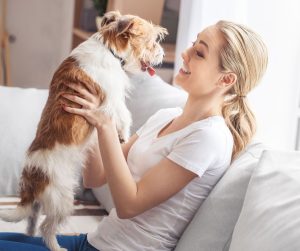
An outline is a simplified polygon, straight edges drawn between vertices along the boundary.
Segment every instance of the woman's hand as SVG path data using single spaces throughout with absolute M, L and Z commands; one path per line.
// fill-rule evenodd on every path
M 63 104 L 63 109 L 67 112 L 74 114 L 79 115 L 83 117 L 92 125 L 98 128 L 102 127 L 104 125 L 112 122 L 112 119 L 102 111 L 100 107 L 101 99 L 97 93 L 92 93 L 87 90 L 83 86 L 75 84 L 65 84 L 70 88 L 78 93 L 79 95 L 64 93 L 66 94 L 62 94 L 63 97 L 81 106 L 81 108 L 76 108 L 66 105 L 68 104 Z

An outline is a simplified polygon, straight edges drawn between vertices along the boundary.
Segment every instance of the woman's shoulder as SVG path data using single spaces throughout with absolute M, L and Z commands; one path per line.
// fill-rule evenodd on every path
M 180 107 L 173 107 L 171 108 L 164 108 L 157 111 L 156 114 L 161 116 L 164 115 L 174 115 L 181 114 L 182 112 L 182 108 Z
M 221 116 L 213 116 L 208 118 L 194 123 L 186 129 L 189 129 L 185 133 L 184 137 L 181 138 L 181 141 L 192 142 L 199 142 L 199 144 L 206 146 L 211 146 L 216 149 L 219 148 L 223 148 L 229 145 L 229 146 L 233 144 L 233 138 L 231 133 L 225 122 L 224 118 Z

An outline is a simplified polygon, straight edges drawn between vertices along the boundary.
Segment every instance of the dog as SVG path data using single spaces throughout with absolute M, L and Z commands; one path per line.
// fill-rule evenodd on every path
M 53 251 L 66 250 L 60 247 L 55 236 L 59 227 L 72 212 L 73 208 L 74 191 L 77 185 L 79 171 L 77 167 L 83 165 L 86 159 L 87 152 L 93 143 L 95 130 L 83 117 L 68 113 L 62 109 L 62 103 L 67 103 L 75 107 L 79 106 L 63 98 L 62 93 L 77 93 L 66 85 L 69 83 L 78 84 L 98 95 L 101 101 L 100 109 L 110 115 L 115 121 L 120 140 L 127 140 L 129 136 L 129 130 L 131 123 L 131 115 L 126 106 L 125 99 L 130 89 L 130 82 L 127 73 L 135 74 L 145 70 L 154 75 L 153 66 L 161 63 L 164 55 L 160 42 L 167 33 L 166 29 L 133 15 L 122 15 L 116 11 L 105 13 L 97 33 L 75 48 L 54 73 L 49 89 L 49 95 L 38 125 L 36 135 L 27 152 L 23 170 L 20 181 L 20 201 L 14 210 L 0 211 L 0 219 L 11 222 L 17 222 L 24 219 L 28 220 L 27 234 L 34 235 L 38 216 L 41 210 L 46 216 L 40 227 L 41 234 L 48 248 Z

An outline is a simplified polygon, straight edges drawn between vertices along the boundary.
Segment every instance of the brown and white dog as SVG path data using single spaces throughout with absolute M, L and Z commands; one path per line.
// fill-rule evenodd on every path
M 136 16 L 128 15 L 122 15 L 118 12 L 108 12 L 104 17 L 98 32 L 74 49 L 68 58 L 64 60 L 54 75 L 49 90 L 49 96 L 41 117 L 35 137 L 28 150 L 20 183 L 20 202 L 15 210 L 0 211 L 0 218 L 6 221 L 17 222 L 23 219 L 28 218 L 27 234 L 31 235 L 35 234 L 36 223 L 39 212 L 42 211 L 47 216 L 39 228 L 46 244 L 52 251 L 65 250 L 58 245 L 55 235 L 59 226 L 73 210 L 73 204 L 74 190 L 77 184 L 79 171 L 77 167 L 84 163 L 87 151 L 93 142 L 93 127 L 89 124 L 82 117 L 65 112 L 61 107 L 63 93 L 74 93 L 75 91 L 67 87 L 67 83 L 75 83 L 83 86 L 89 90 L 98 94 L 102 102 L 100 108 L 114 118 L 120 138 L 126 140 L 129 136 L 129 128 L 131 124 L 131 116 L 125 104 L 125 97 L 130 87 L 129 79 L 126 73 L 136 73 L 147 70 L 150 74 L 154 74 L 151 66 L 161 63 L 163 56 L 163 50 L 159 42 L 167 33 L 166 29 L 152 24 Z M 72 106 L 76 106 L 73 102 Z

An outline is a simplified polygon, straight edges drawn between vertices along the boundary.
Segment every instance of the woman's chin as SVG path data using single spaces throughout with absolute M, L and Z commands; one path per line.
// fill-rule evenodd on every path
M 174 78 L 174 83 L 180 86 L 181 86 L 181 85 L 184 81 L 184 79 L 179 72 Z

